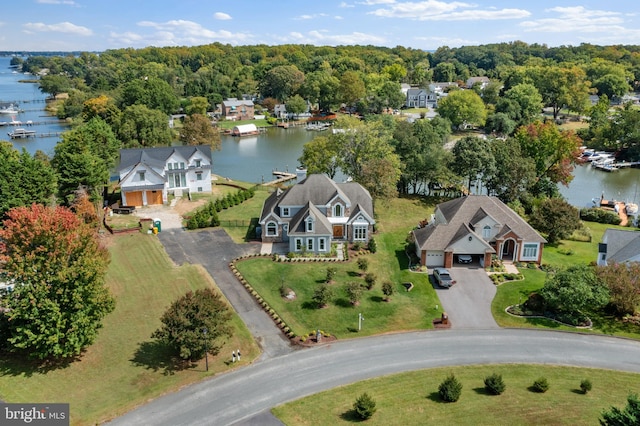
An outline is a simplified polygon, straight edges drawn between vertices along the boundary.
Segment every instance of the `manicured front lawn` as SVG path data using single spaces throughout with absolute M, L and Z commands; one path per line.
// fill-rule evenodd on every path
M 368 271 L 376 275 L 376 284 L 374 289 L 364 292 L 359 306 L 351 306 L 344 289 L 347 283 L 354 281 L 364 283 L 357 265 L 357 259 L 353 258 L 348 262 L 305 262 L 283 263 L 264 258 L 244 260 L 238 263 L 237 267 L 251 285 L 287 323 L 298 336 L 319 329 L 342 338 L 396 331 L 432 328 L 432 320 L 440 316 L 442 309 L 436 310 L 439 301 L 427 274 L 408 271 L 408 260 L 405 250 L 405 240 L 413 225 L 427 217 L 433 210 L 433 206 L 418 198 L 400 198 L 376 206 L 377 218 L 379 232 L 374 237 L 377 242 L 377 253 L 363 255 L 369 262 Z M 331 286 L 335 295 L 327 308 L 319 309 L 314 305 L 312 298 L 314 290 L 325 281 L 327 267 L 335 267 L 338 271 Z M 381 289 L 382 282 L 389 280 L 393 284 L 395 292 L 390 302 L 385 302 Z M 292 289 L 296 294 L 296 299 L 292 301 L 282 298 L 279 290 L 281 285 Z M 414 288 L 408 293 L 402 285 L 403 282 L 413 282 Z M 362 330 L 358 332 L 358 313 L 364 315 Z
M 597 425 L 601 412 L 613 406 L 624 407 L 628 393 L 640 391 L 640 375 L 592 369 L 530 365 L 485 365 L 466 367 L 451 367 L 411 372 L 364 381 L 313 395 L 272 409 L 273 413 L 286 425 L 338 425 L 358 422 L 351 409 L 357 397 L 366 392 L 375 400 L 377 410 L 371 419 L 365 421 L 367 425 L 591 425 Z M 442 403 L 437 393 L 439 384 L 452 372 L 464 387 L 459 401 L 454 403 Z M 506 391 L 498 396 L 488 395 L 484 389 L 483 378 L 494 373 L 501 374 L 506 385 Z M 534 380 L 542 376 L 547 378 L 550 388 L 546 393 L 535 393 L 529 390 Z M 585 395 L 580 392 L 580 382 L 588 378 L 593 384 L 593 390 Z
M 116 309 L 105 320 L 97 340 L 80 359 L 67 367 L 48 370 L 35 365 L 6 358 L 0 360 L 0 398 L 8 402 L 70 402 L 71 424 L 84 425 L 101 423 L 165 393 L 229 369 L 227 363 L 231 351 L 240 348 L 243 354 L 243 364 L 258 357 L 259 351 L 241 320 L 235 315 L 233 321 L 233 336 L 227 343 L 219 356 L 209 356 L 209 372 L 205 372 L 204 359 L 181 371 L 175 366 L 150 337 L 151 333 L 161 325 L 159 319 L 170 303 L 188 291 L 215 285 L 208 274 L 201 267 L 193 265 L 174 266 L 155 236 L 136 233 L 113 238 L 110 250 L 112 258 L 107 277 L 107 284 L 116 298 Z

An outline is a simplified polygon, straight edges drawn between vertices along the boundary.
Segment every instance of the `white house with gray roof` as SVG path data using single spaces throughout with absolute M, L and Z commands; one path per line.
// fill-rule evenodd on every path
M 619 263 L 634 262 L 640 262 L 640 235 L 637 231 L 616 229 L 606 229 L 599 246 L 597 264 L 603 266 Z
M 415 253 L 420 259 L 421 264 L 430 267 L 452 267 L 458 255 L 471 255 L 474 260 L 485 267 L 490 266 L 492 254 L 505 261 L 534 262 L 540 264 L 542 257 L 542 253 L 546 240 L 515 212 L 496 197 L 480 195 L 470 195 L 448 201 L 437 205 L 433 216 L 427 225 L 412 231 L 412 238 L 415 244 Z
M 211 182 L 212 161 L 210 145 L 199 145 L 197 146 L 182 146 L 129 149 L 120 149 L 119 184 L 121 189 L 122 205 L 131 206 L 141 206 L 167 203 L 169 194 L 176 195 L 199 192 L 210 193 L 212 189 Z
M 263 242 L 288 243 L 289 252 L 297 252 L 330 253 L 332 242 L 368 242 L 375 224 L 371 194 L 357 182 L 336 183 L 324 174 L 313 174 L 284 191 L 278 189 L 268 197 L 264 204 L 260 218 L 261 236 Z

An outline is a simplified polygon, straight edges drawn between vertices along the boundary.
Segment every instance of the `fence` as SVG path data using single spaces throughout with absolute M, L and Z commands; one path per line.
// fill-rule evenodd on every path
M 252 224 L 252 220 L 221 220 L 220 222 L 220 226 L 233 227 L 248 227 Z

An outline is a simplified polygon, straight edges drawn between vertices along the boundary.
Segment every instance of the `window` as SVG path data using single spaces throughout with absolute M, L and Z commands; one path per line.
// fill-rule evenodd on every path
M 186 177 L 185 173 L 174 173 L 172 174 L 168 174 L 168 178 L 169 188 L 183 187 L 187 187 L 186 181 Z
M 295 241 L 295 249 L 296 251 L 300 251 L 302 248 L 302 239 L 298 238 L 296 238 Z
M 536 244 L 524 244 L 522 256 L 524 258 L 533 259 L 537 259 L 537 253 L 538 245 Z
M 267 236 L 277 236 L 277 227 L 276 223 L 273 222 L 269 222 L 267 225 Z
M 140 171 L 139 173 L 139 177 L 140 181 L 144 181 L 145 179 L 145 171 Z
M 283 207 L 282 212 L 283 217 L 289 217 L 290 213 L 289 212 L 289 208 L 287 207 Z
M 326 239 L 323 238 L 319 239 L 319 251 L 325 251 L 325 240 Z
M 195 167 L 200 168 L 201 166 L 201 161 L 200 159 L 196 159 L 195 162 Z
M 173 163 L 169 163 L 167 164 L 168 170 L 172 170 L 173 168 Z
M 312 251 L 313 251 L 314 243 L 313 245 L 314 240 L 312 239 L 308 239 L 307 242 L 307 250 Z
M 201 187 L 197 187 L 197 192 L 203 192 L 203 188 Z
M 357 225 L 355 226 L 354 227 L 354 240 L 366 240 L 367 236 L 367 226 L 365 225 Z
M 202 176 L 203 176 L 202 172 L 197 172 L 196 175 L 196 180 L 201 181 L 203 180 Z
M 491 228 L 489 225 L 485 225 L 483 228 L 483 234 L 482 234 L 484 239 L 486 239 L 490 238 L 491 234 Z
M 343 215 L 342 210 L 342 206 L 339 204 L 338 204 L 334 206 L 334 216 L 337 217 L 342 217 Z
M 307 221 L 307 232 L 313 232 L 313 219 L 309 218 Z

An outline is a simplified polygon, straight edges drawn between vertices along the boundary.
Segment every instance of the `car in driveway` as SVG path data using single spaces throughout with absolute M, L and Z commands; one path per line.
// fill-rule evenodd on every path
M 463 264 L 470 264 L 472 261 L 472 256 L 470 255 L 459 255 L 457 256 L 458 260 L 458 263 Z
M 439 287 L 444 288 L 450 288 L 455 282 L 452 278 L 448 270 L 448 269 L 440 267 L 436 267 L 433 271 L 434 280 Z

